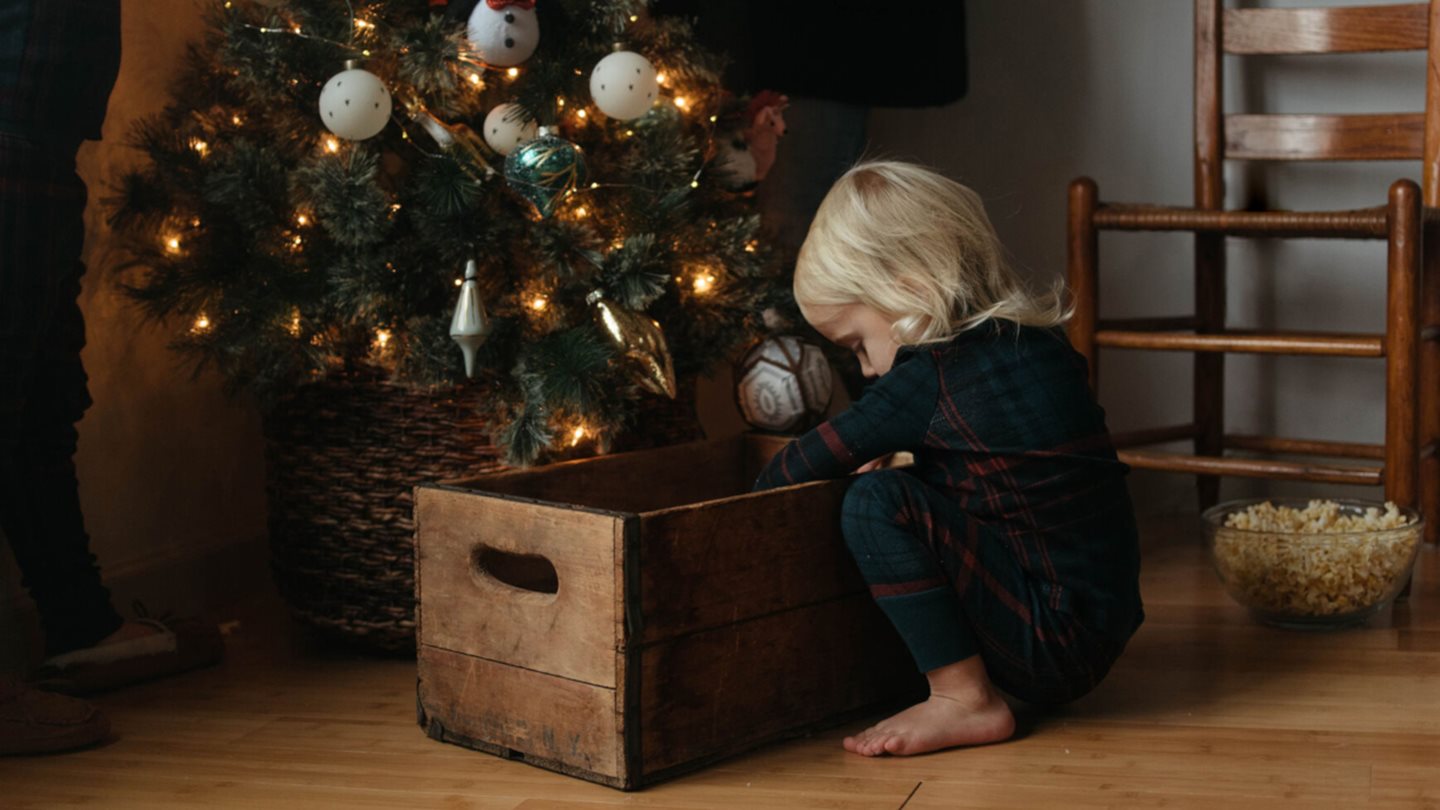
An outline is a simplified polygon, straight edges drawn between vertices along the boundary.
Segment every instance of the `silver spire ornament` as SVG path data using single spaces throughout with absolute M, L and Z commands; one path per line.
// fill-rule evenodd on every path
M 490 323 L 480 295 L 477 278 L 478 266 L 474 258 L 466 262 L 465 276 L 450 327 L 450 335 L 463 352 L 467 378 L 474 378 L 476 351 L 484 343 L 489 331 Z

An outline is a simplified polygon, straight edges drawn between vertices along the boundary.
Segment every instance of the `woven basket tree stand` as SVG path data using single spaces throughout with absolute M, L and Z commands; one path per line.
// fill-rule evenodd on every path
M 326 635 L 372 652 L 413 654 L 415 650 L 412 490 L 416 484 L 469 476 L 503 467 L 501 450 L 489 443 L 492 425 L 476 411 L 480 388 L 423 390 L 390 384 L 380 372 L 367 370 L 338 374 L 297 389 L 265 415 L 271 565 L 279 592 L 296 619 Z M 676 401 L 646 399 L 635 430 L 616 440 L 615 449 L 638 449 L 703 438 L 694 406 L 695 380 L 682 380 Z

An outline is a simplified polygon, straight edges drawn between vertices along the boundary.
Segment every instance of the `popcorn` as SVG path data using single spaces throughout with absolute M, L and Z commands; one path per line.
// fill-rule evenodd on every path
M 1420 538 L 1420 527 L 1391 503 L 1361 511 L 1326 500 L 1312 500 L 1302 509 L 1263 502 L 1225 516 L 1224 525 L 1215 529 L 1213 552 L 1221 576 L 1243 602 L 1258 609 L 1297 616 L 1334 616 L 1364 610 L 1388 597 L 1410 565 Z

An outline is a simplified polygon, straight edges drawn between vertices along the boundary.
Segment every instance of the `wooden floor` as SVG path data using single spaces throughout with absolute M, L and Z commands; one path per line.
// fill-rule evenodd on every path
M 111 716 L 117 736 L 97 749 L 65 755 L 0 761 L 0 807 L 9 809 L 80 804 L 108 808 L 585 808 L 599 810 L 614 805 L 689 808 L 1068 808 L 1134 807 L 1399 808 L 1440 807 L 1440 554 L 1424 552 L 1412 601 L 1361 630 L 1327 634 L 1286 633 L 1257 626 L 1222 593 L 1194 538 L 1153 531 L 1147 541 L 1143 589 L 1150 617 L 1108 679 L 1095 693 L 1058 714 L 1023 717 L 1024 735 L 1006 744 L 908 759 L 862 759 L 841 751 L 839 739 L 858 724 L 768 748 L 639 793 L 628 794 L 429 740 L 415 727 L 413 662 L 365 659 L 319 648 L 296 635 L 270 601 L 244 607 L 227 663 L 218 668 L 113 694 L 98 701 Z

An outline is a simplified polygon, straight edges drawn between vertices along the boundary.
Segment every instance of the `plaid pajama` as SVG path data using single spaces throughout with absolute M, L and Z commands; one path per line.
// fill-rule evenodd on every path
M 1056 703 L 1074 699 L 1097 684 L 1143 619 L 1138 586 L 1138 541 L 1122 463 L 1116 459 L 1100 409 L 1087 387 L 1084 360 L 1072 350 L 1061 331 L 996 323 L 967 332 L 944 344 L 902 348 L 891 371 L 877 380 L 850 409 L 789 444 L 761 473 L 756 489 L 844 476 L 871 459 L 906 449 L 917 459 L 909 470 L 871 473 L 858 477 L 846 498 L 842 523 L 846 538 L 871 589 L 924 671 L 980 653 L 995 683 L 1025 701 Z

